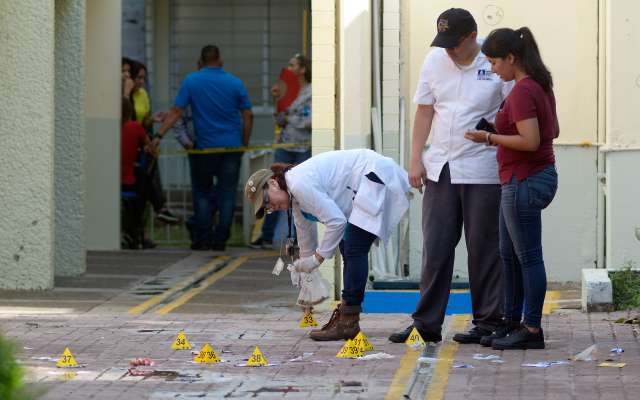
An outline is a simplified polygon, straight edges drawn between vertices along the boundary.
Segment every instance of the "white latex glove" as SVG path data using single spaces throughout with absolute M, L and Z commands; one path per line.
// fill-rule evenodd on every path
M 313 271 L 319 267 L 321 263 L 314 255 L 310 255 L 312 256 L 297 259 L 294 263 L 294 267 L 297 272 L 309 273 Z

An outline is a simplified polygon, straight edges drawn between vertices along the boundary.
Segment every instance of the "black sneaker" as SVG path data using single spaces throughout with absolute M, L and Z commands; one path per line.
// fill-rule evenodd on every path
M 214 251 L 225 251 L 226 247 L 226 244 L 222 242 L 213 242 L 210 248 Z
M 254 249 L 272 249 L 274 248 L 273 243 L 273 241 L 265 240 L 261 238 L 259 238 L 254 241 L 250 243 L 249 243 L 248 247 Z
M 166 223 L 170 224 L 174 224 L 179 222 L 179 218 L 174 215 L 169 209 L 165 208 L 164 208 L 158 212 L 156 216 L 157 219 Z
M 207 251 L 211 249 L 211 248 L 210 244 L 202 242 L 200 243 L 192 243 L 190 247 L 191 250 L 196 251 Z
M 152 249 L 157 247 L 157 244 L 153 241 L 152 240 L 147 238 L 148 239 L 143 239 L 141 245 L 142 249 Z
M 474 343 L 479 344 L 482 338 L 483 337 L 491 334 L 491 331 L 482 328 L 477 326 L 475 326 L 467 332 L 463 333 L 458 333 L 453 336 L 453 340 L 459 343 L 464 344 L 469 344 Z
M 394 343 L 405 343 L 407 339 L 410 335 L 415 325 L 411 324 L 404 330 L 393 334 L 389 336 L 389 340 Z M 424 331 L 419 328 L 418 327 L 418 331 L 425 342 L 440 342 L 442 339 L 440 334 L 432 333 Z
M 544 349 L 545 347 L 543 330 L 541 328 L 538 333 L 532 333 L 525 326 L 512 332 L 504 338 L 494 339 L 492 343 L 492 348 L 495 350 L 506 350 L 515 349 L 519 350 L 534 349 Z
M 505 337 L 512 332 L 522 327 L 520 323 L 513 322 L 502 326 L 497 329 L 489 335 L 481 337 L 480 344 L 485 347 L 491 347 L 494 339 L 499 339 Z

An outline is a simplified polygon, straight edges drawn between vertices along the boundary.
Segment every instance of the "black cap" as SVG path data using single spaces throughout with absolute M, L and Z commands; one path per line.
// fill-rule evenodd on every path
M 469 11 L 459 8 L 452 8 L 443 12 L 437 19 L 437 28 L 438 32 L 430 46 L 446 48 L 453 48 L 458 46 L 462 38 L 477 30 L 477 25 L 473 17 Z

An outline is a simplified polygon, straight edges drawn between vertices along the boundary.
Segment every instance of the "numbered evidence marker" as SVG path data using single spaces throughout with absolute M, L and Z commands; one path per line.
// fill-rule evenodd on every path
M 356 345 L 357 346 L 362 349 L 362 352 L 370 351 L 374 349 L 373 345 L 371 343 L 366 336 L 361 330 L 356 337 L 353 340 Z
M 197 363 L 217 363 L 221 362 L 221 361 L 218 355 L 211 346 L 209 343 L 205 343 L 199 353 L 194 359 L 193 361 Z
M 268 366 L 268 362 L 260 350 L 258 346 L 256 346 L 253 353 L 249 358 L 247 362 L 247 366 L 257 367 L 258 366 Z
M 348 339 L 342 347 L 336 356 L 338 358 L 351 358 L 362 357 L 364 354 L 361 347 L 356 344 L 354 340 Z
M 56 365 L 58 367 L 77 367 L 78 365 L 74 357 L 68 347 L 67 347 L 58 361 Z
M 426 344 L 420 334 L 415 327 L 414 327 L 409 336 L 405 342 L 408 346 L 414 347 L 418 346 L 422 346 Z
M 185 333 L 181 330 L 173 343 L 171 347 L 174 350 L 191 350 L 192 346 L 186 337 Z
M 301 328 L 308 327 L 314 327 L 318 325 L 316 320 L 311 312 L 306 312 L 308 313 L 305 313 L 299 325 Z

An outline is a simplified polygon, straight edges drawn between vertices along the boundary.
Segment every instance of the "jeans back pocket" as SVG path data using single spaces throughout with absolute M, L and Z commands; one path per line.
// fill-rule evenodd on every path
M 545 209 L 553 200 L 557 191 L 558 181 L 557 173 L 554 165 L 550 165 L 543 170 L 527 178 L 526 180 L 528 188 L 529 202 L 529 206 L 541 209 Z

